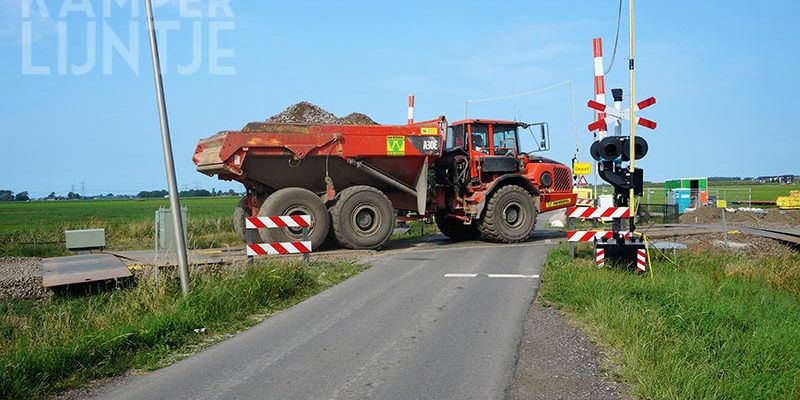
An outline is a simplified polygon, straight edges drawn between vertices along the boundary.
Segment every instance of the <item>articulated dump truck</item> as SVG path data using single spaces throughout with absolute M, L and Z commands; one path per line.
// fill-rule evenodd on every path
M 338 125 L 250 123 L 241 131 L 226 131 L 200 141 L 192 158 L 199 172 L 224 180 L 241 182 L 248 191 L 233 213 L 236 232 L 245 238 L 245 218 L 253 216 L 312 215 L 309 237 L 314 249 L 329 239 L 350 249 L 378 249 L 392 236 L 396 218 L 433 217 L 443 234 L 454 240 L 484 239 L 495 242 L 515 243 L 527 240 L 535 226 L 537 213 L 573 206 L 577 197 L 572 192 L 572 172 L 566 165 L 535 155 L 539 151 L 550 149 L 547 125 L 494 120 L 462 120 L 449 125 L 444 117 L 407 125 Z M 299 229 L 259 229 L 259 236 L 266 242 L 298 241 L 303 234 Z M 533 149 L 523 149 L 519 144 L 525 141 L 533 143 Z

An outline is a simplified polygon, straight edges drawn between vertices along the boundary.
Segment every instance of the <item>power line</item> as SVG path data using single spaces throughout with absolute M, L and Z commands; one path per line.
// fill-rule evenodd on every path
M 617 28 L 616 30 L 614 46 L 610 63 L 605 72 L 606 76 L 609 74 L 613 67 L 617 50 L 621 23 L 621 19 L 623 3 L 623 0 L 619 0 L 618 17 Z

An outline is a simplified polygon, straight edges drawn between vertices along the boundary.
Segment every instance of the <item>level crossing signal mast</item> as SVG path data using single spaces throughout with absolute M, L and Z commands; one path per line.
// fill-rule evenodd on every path
M 637 103 L 631 95 L 631 106 L 623 110 L 623 89 L 612 89 L 613 106 L 605 105 L 605 95 L 596 91 L 594 99 L 588 101 L 588 107 L 596 112 L 597 120 L 588 126 L 588 131 L 597 133 L 596 138 L 590 149 L 591 156 L 598 164 L 598 175 L 614 187 L 614 207 L 630 207 L 629 226 L 625 232 L 622 228 L 622 218 L 613 218 L 612 232 L 601 235 L 587 235 L 595 240 L 595 252 L 598 258 L 598 265 L 604 265 L 607 260 L 618 265 L 634 267 L 642 272 L 642 253 L 646 251 L 642 236 L 635 234 L 635 197 L 642 196 L 644 170 L 635 166 L 635 162 L 645 157 L 649 150 L 648 142 L 642 137 L 634 135 L 636 125 L 653 130 L 657 127 L 656 122 L 637 116 L 638 112 L 656 104 L 656 99 L 651 97 Z M 593 43 L 595 59 L 595 72 L 597 76 L 598 65 L 597 58 L 602 52 L 600 39 L 595 39 Z M 622 135 L 622 121 L 628 121 L 631 125 L 631 136 Z M 613 134 L 606 137 L 609 127 L 613 127 Z M 634 62 L 631 57 L 631 69 Z M 601 88 L 604 92 L 604 81 Z

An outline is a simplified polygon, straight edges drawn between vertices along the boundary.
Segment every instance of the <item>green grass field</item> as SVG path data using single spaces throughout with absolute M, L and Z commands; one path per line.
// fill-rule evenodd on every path
M 193 271 L 190 296 L 181 298 L 177 278 L 155 287 L 151 276 L 145 275 L 133 287 L 110 291 L 87 297 L 52 297 L 39 301 L 0 301 L 0 399 L 31 399 L 48 398 L 63 391 L 80 387 L 93 380 L 118 375 L 130 370 L 150 370 L 162 367 L 224 339 L 231 334 L 254 325 L 276 311 L 287 308 L 362 271 L 364 267 L 348 263 L 316 263 L 307 268 L 284 261 L 263 261 L 247 267 L 229 267 L 215 271 Z M 201 334 L 194 331 L 200 328 L 206 328 Z
M 63 245 L 41 243 L 50 242 L 63 242 L 64 230 L 75 229 L 106 228 L 108 248 L 117 250 L 153 248 L 154 214 L 159 207 L 169 207 L 167 199 L 136 199 L 131 200 L 81 201 L 50 201 L 18 203 L 14 202 L 0 203 L 0 256 L 46 256 L 66 254 Z M 228 245 L 238 245 L 240 241 L 233 231 L 232 220 L 233 211 L 239 199 L 235 197 L 193 198 L 182 199 L 182 205 L 188 209 L 189 246 L 193 248 L 220 247 Z
M 540 293 L 545 302 L 557 306 L 601 344 L 610 349 L 614 372 L 628 385 L 634 398 L 676 399 L 800 399 L 800 257 L 747 259 L 730 254 L 710 253 L 687 254 L 678 258 L 677 266 L 664 260 L 655 261 L 654 279 L 620 270 L 594 268 L 589 248 L 582 250 L 580 259 L 572 261 L 564 247 L 550 254 L 544 271 Z

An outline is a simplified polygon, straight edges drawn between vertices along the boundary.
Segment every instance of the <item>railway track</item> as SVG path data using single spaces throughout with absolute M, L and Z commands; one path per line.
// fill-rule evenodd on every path
M 727 225 L 728 231 L 736 230 L 746 234 L 768 238 L 785 242 L 791 244 L 800 246 L 800 230 L 794 229 L 771 228 L 755 227 L 736 225 Z M 724 229 L 721 224 L 667 224 L 653 229 L 658 231 L 662 235 L 674 230 L 676 234 L 698 234 L 722 232 Z

